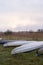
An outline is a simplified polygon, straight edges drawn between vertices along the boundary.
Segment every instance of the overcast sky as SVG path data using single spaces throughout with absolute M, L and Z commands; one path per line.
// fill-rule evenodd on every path
M 43 30 L 43 0 L 0 0 L 0 31 L 4 31 L 8 29 L 15 31 L 21 31 L 24 30 L 22 31 L 27 30 L 36 30 L 40 28 L 41 29 L 42 28 Z

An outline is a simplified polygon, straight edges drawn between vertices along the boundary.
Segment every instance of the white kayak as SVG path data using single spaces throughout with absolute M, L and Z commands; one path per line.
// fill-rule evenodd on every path
M 39 48 L 43 47 L 43 41 L 41 42 L 42 41 L 39 42 L 35 42 L 28 44 L 23 45 L 13 49 L 11 52 L 11 54 L 15 54 L 19 53 L 28 52 Z
M 18 41 L 10 42 L 9 42 L 5 44 L 3 44 L 4 47 L 11 46 L 17 46 L 26 44 L 34 42 L 37 42 L 35 41 L 28 41 L 20 40 L 16 40 Z

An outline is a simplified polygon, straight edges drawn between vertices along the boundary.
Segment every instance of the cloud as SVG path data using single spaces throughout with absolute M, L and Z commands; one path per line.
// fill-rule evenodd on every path
M 9 13 L 5 14 L 0 14 L 0 22 L 1 20 L 0 25 L 0 30 L 3 29 L 4 30 L 5 28 L 5 30 L 9 28 L 9 29 L 22 30 L 28 30 L 28 27 L 30 29 L 34 29 L 35 30 L 39 28 L 43 28 L 41 27 L 43 24 L 43 14 L 39 13 L 38 14 L 29 12 L 30 13 L 26 13 L 22 12 L 24 13 L 11 13 L 7 14 Z
M 33 29 L 42 28 L 43 22 L 43 0 L 0 0 L 0 31 L 2 27 L 3 31 L 6 27 L 6 29 L 10 28 L 9 29 L 15 28 L 17 30 L 21 30 L 19 29 L 24 30 L 28 30 L 28 28 L 31 29 L 32 28 Z M 20 25 L 21 25 L 21 26 L 20 27 Z
M 43 10 L 43 0 L 0 0 L 0 11 L 3 12 L 10 12 L 23 11 L 38 11 L 41 10 L 39 11 Z

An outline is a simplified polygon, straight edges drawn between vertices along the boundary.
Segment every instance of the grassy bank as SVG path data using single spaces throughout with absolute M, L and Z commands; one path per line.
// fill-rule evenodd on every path
M 0 65 L 43 65 L 43 56 L 36 57 L 35 55 L 35 51 L 33 51 L 29 53 L 24 53 L 15 55 L 11 55 L 11 50 L 15 47 L 10 47 L 4 48 L 1 44 L 0 47 Z

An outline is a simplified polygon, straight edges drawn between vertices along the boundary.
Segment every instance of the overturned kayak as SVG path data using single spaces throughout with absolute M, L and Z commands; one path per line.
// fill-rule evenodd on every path
M 13 49 L 11 52 L 11 54 L 15 54 L 20 53 L 32 51 L 36 49 L 42 48 L 43 46 L 43 42 L 34 42 L 32 43 L 23 45 Z
M 28 41 L 22 40 L 18 40 L 13 42 L 8 42 L 2 46 L 5 46 L 3 47 L 12 46 L 17 46 L 26 44 L 34 42 L 37 42 L 35 41 Z

